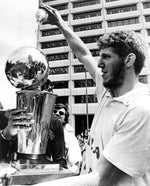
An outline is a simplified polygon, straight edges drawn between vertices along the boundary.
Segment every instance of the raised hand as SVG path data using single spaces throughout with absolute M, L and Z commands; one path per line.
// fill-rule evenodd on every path
M 44 8 L 42 9 L 46 10 L 47 14 L 48 12 L 48 17 L 46 21 L 46 23 L 48 23 L 54 25 L 58 25 L 60 20 L 62 20 L 62 19 L 58 11 L 55 9 L 49 6 L 42 3 L 40 4 L 40 8 Z

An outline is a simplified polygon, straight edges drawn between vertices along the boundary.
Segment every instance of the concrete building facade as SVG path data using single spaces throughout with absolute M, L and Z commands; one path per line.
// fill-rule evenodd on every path
M 97 61 L 99 58 L 99 51 L 96 42 L 99 37 L 105 33 L 117 30 L 133 30 L 141 34 L 147 42 L 147 47 L 150 47 L 150 0 L 42 0 L 42 2 L 50 5 L 59 10 L 63 18 L 67 23 L 85 43 Z M 91 124 L 97 104 L 97 100 L 94 92 L 95 90 L 95 84 L 88 73 L 85 70 L 82 64 L 77 60 L 75 55 L 71 51 L 64 37 L 56 26 L 45 24 L 40 24 L 38 31 L 38 47 L 42 49 L 48 60 L 50 68 L 50 72 L 49 79 L 53 82 L 54 88 L 54 93 L 58 94 L 57 102 L 67 103 L 69 105 L 70 117 L 70 122 L 75 129 L 75 135 L 79 134 L 87 129 Z M 140 76 L 140 81 L 146 83 L 150 83 L 149 70 L 150 57 L 148 52 L 148 57 L 144 68 Z

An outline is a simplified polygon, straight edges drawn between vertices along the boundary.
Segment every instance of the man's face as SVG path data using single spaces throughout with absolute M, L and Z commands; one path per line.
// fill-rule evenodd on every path
M 62 124 L 65 123 L 65 109 L 63 108 L 59 109 L 54 109 L 54 115 Z
M 100 52 L 100 59 L 98 63 L 98 67 L 101 68 L 102 76 L 103 80 L 103 84 L 106 88 L 111 89 L 116 88 L 122 85 L 124 80 L 125 70 L 125 65 L 122 59 L 114 52 L 112 47 L 107 48 L 103 49 Z

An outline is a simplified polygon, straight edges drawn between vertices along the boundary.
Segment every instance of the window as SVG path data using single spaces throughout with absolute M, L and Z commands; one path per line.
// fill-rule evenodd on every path
M 88 137 L 87 128 L 88 127 L 90 130 L 93 119 L 94 115 L 95 114 L 90 115 L 89 113 L 88 116 L 88 123 L 89 121 L 88 125 L 90 126 L 87 126 L 87 119 L 87 115 L 83 115 L 79 114 L 81 115 L 75 115 L 75 134 L 76 136 L 81 135 L 85 138 L 84 139 Z
M 141 34 L 141 30 L 135 30 L 133 31 L 139 34 Z
M 101 29 L 102 28 L 102 24 L 100 23 L 93 23 L 95 24 L 90 24 L 84 25 L 74 26 L 73 28 L 74 32 L 84 31 L 88 30 Z
M 64 60 L 68 59 L 68 53 L 62 53 L 60 54 L 51 54 L 46 56 L 48 61 L 55 61 L 60 60 Z
M 130 18 L 128 19 L 119 20 L 113 21 L 108 21 L 108 27 L 114 27 L 128 25 L 135 24 L 139 23 L 139 22 L 138 18 Z
M 62 4 L 60 5 L 52 5 L 52 7 L 58 10 L 58 11 L 68 9 L 68 4 Z
M 56 103 L 56 104 L 59 103 L 68 104 L 68 96 L 57 96 Z
M 42 49 L 51 48 L 60 47 L 67 46 L 68 45 L 66 40 L 62 40 L 58 41 L 48 42 L 41 43 L 41 47 Z
M 76 65 L 78 66 L 74 66 L 74 73 L 80 73 L 85 72 L 85 70 L 84 65 Z
M 106 0 L 106 2 L 109 2 L 118 1 L 120 0 Z
M 142 83 L 148 83 L 147 80 L 147 76 L 145 75 L 140 76 L 142 75 L 139 76 L 139 81 Z
M 86 95 L 81 95 L 79 96 L 75 96 L 75 103 L 77 104 L 82 103 L 86 103 Z M 97 99 L 95 95 L 87 95 L 88 103 L 97 103 Z
M 137 10 L 137 6 L 135 5 L 130 5 L 132 6 L 127 6 L 121 7 L 111 8 L 107 9 L 107 14 L 113 14 L 127 12 L 133 11 Z
M 61 31 L 58 29 L 54 29 L 52 30 L 43 30 L 42 32 L 42 36 L 46 36 L 55 35 L 61 34 Z
M 52 82 L 52 83 L 54 87 L 54 89 L 63 89 L 68 88 L 68 81 L 59 81 L 55 82 Z
M 56 0 L 43 0 L 43 4 L 45 2 L 55 1 Z
M 95 50 L 90 50 L 92 55 L 92 56 L 97 57 L 95 56 L 99 56 L 99 49 L 93 49 Z
M 150 8 L 150 2 L 144 2 L 143 5 L 144 10 L 145 9 Z
M 68 15 L 62 15 L 62 18 L 64 21 L 68 21 Z
M 98 40 L 100 36 L 101 35 L 97 36 L 85 37 L 81 38 L 82 40 L 85 44 L 90 43 L 97 43 Z
M 150 35 L 150 29 L 147 29 L 147 33 L 149 37 Z
M 150 15 L 146 16 L 145 15 L 145 20 L 146 22 L 150 22 Z
M 87 79 L 87 82 L 84 78 L 84 80 L 75 80 L 74 83 L 74 87 L 77 88 L 86 87 L 86 83 L 87 83 L 87 87 L 95 87 L 95 82 L 91 79 Z
M 67 74 L 68 72 L 68 67 L 53 67 L 55 68 L 50 68 L 50 75 L 64 74 Z
M 78 2 L 73 2 L 73 8 L 83 7 L 84 6 L 88 6 L 96 4 L 100 4 L 100 0 L 82 0 L 81 2 L 81 0 Z
M 96 11 L 85 12 L 83 13 L 73 14 L 73 18 L 74 20 L 81 19 L 94 17 L 102 15 L 101 14 L 100 10 L 96 10 Z

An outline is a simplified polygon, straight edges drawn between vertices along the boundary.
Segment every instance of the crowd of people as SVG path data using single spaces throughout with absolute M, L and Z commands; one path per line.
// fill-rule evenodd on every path
M 65 37 L 72 51 L 81 63 L 83 63 L 86 69 L 96 83 L 96 93 L 98 100 L 98 104 L 97 108 L 88 137 L 84 159 L 82 159 L 80 150 L 78 145 L 77 139 L 74 135 L 72 127 L 68 122 L 68 108 L 62 104 L 57 104 L 54 110 L 54 119 L 60 122 L 63 130 L 65 154 L 64 156 L 66 160 L 66 167 L 73 171 L 78 175 L 71 177 L 36 184 L 36 186 L 63 186 L 121 186 L 150 186 L 150 98 L 150 91 L 147 86 L 139 82 L 139 75 L 144 65 L 146 56 L 144 43 L 139 35 L 132 31 L 118 31 L 104 34 L 98 41 L 99 53 L 99 61 L 97 62 L 87 47 L 78 36 L 66 23 L 62 18 L 57 10 L 47 5 L 42 4 L 41 7 L 47 11 L 48 15 L 47 23 L 57 26 Z M 10 137 L 15 135 L 14 129 L 11 130 L 14 123 L 13 117 L 17 118 L 16 113 L 12 118 L 12 113 L 7 122 L 8 124 L 1 133 L 1 139 L 0 144 L 5 138 L 7 144 Z M 79 152 L 77 157 L 71 155 L 72 143 L 75 145 Z M 79 168 L 82 160 L 81 172 L 79 174 Z M 4 145 L 0 145 L 1 149 Z

